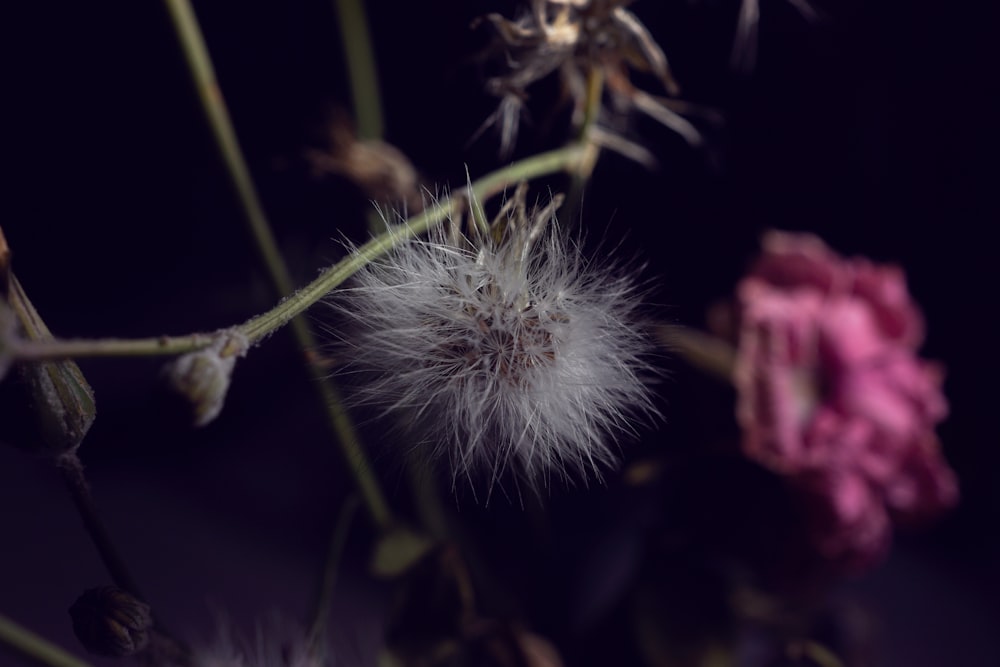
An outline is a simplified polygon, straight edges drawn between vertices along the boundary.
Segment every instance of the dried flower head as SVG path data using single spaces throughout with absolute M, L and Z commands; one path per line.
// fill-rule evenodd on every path
M 386 259 L 370 264 L 356 276 L 353 287 L 333 293 L 329 303 L 351 325 L 342 350 L 350 368 L 374 372 L 371 382 L 354 392 L 358 400 L 381 405 L 389 412 L 399 412 L 419 427 L 436 452 L 449 456 L 457 476 L 481 467 L 491 470 L 493 482 L 510 463 L 529 484 L 556 474 L 596 472 L 616 458 L 604 439 L 608 431 L 630 430 L 630 414 L 653 411 L 647 384 L 649 342 L 636 317 L 639 294 L 630 276 L 585 260 L 579 248 L 564 238 L 552 219 L 559 201 L 528 213 L 521 188 L 492 224 L 469 224 L 465 235 L 457 221 L 426 238 L 402 242 Z
M 150 606 L 125 591 L 114 586 L 105 586 L 88 590 L 76 600 L 69 610 L 75 635 L 89 652 L 99 655 L 120 657 L 133 655 L 146 648 L 149 642 L 149 632 L 153 624 Z
M 338 174 L 353 182 L 367 198 L 377 202 L 388 202 L 401 205 L 412 213 L 420 212 L 423 203 L 418 173 L 406 155 L 393 145 L 380 140 L 359 138 L 350 120 L 342 113 L 334 113 L 327 124 L 327 146 L 323 149 L 309 149 L 304 152 L 304 157 L 311 167 L 314 176 Z
M 657 78 L 669 95 L 675 96 L 680 92 L 663 51 L 640 20 L 623 6 L 632 0 L 531 0 L 531 9 L 514 22 L 496 13 L 482 17 L 495 28 L 507 71 L 488 80 L 486 90 L 502 99 L 498 109 L 483 126 L 498 125 L 501 138 L 501 154 L 508 155 L 515 141 L 524 102 L 528 99 L 527 88 L 558 70 L 566 94 L 574 103 L 573 124 L 580 127 L 586 117 L 588 101 L 594 94 L 593 83 L 599 80 L 610 94 L 615 108 L 641 111 L 679 134 L 692 144 L 700 143 L 700 135 L 692 125 L 672 109 L 675 104 L 669 100 L 655 97 L 633 86 L 628 75 L 629 68 L 650 73 Z M 598 130 L 591 138 L 638 161 L 647 162 L 652 159 L 645 150 L 609 132 Z

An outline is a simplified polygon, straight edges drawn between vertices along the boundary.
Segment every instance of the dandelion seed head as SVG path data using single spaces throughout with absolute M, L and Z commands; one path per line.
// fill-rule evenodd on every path
M 651 346 L 637 315 L 641 294 L 631 276 L 613 265 L 590 262 L 554 223 L 554 205 L 529 214 L 524 211 L 522 191 L 493 224 L 461 234 L 455 222 L 425 238 L 408 240 L 357 274 L 353 286 L 333 294 L 329 302 L 350 325 L 343 353 L 351 369 L 369 371 L 371 380 L 354 392 L 356 400 L 382 406 L 387 413 L 397 413 L 418 426 L 433 455 L 450 458 L 456 478 L 484 469 L 490 471 L 494 482 L 510 466 L 529 484 L 548 483 L 553 473 L 567 480 L 599 474 L 617 459 L 607 435 L 632 430 L 633 417 L 654 412 L 647 380 L 653 374 L 647 358 Z

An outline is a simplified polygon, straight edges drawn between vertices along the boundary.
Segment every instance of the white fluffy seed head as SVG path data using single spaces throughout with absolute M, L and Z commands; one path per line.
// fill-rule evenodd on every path
M 484 229 L 470 225 L 469 235 L 461 234 L 456 220 L 423 239 L 410 239 L 356 274 L 353 285 L 332 294 L 328 301 L 347 324 L 338 355 L 350 370 L 362 371 L 367 381 L 353 393 L 358 401 L 378 405 L 409 421 L 435 454 L 450 458 L 455 476 L 470 476 L 478 469 L 491 470 L 490 487 L 510 465 L 528 485 L 547 484 L 552 474 L 571 479 L 596 475 L 617 459 L 606 436 L 630 430 L 633 417 L 654 412 L 647 380 L 654 375 L 648 361 L 650 342 L 636 315 L 641 294 L 632 278 L 617 266 L 592 263 L 559 230 L 553 218 L 555 205 L 527 214 L 521 190 L 493 223 Z
M 254 638 L 250 639 L 238 636 L 227 622 L 223 621 L 213 644 L 195 650 L 192 660 L 192 667 L 333 667 L 335 663 L 326 650 L 318 650 L 311 646 L 304 632 L 291 623 L 273 617 L 268 623 L 258 625 Z

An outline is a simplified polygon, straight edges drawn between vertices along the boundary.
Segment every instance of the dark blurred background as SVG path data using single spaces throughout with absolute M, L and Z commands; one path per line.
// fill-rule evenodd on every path
M 644 0 L 631 7 L 665 49 L 686 99 L 721 111 L 724 125 L 700 124 L 709 146 L 699 152 L 648 119 L 634 118 L 627 132 L 661 159 L 654 172 L 605 152 L 587 191 L 582 221 L 593 239 L 623 237 L 621 252 L 648 260 L 655 317 L 702 326 L 708 306 L 730 295 L 767 228 L 812 230 L 841 252 L 902 264 L 929 324 L 924 356 L 944 362 L 952 414 L 939 430 L 946 455 L 962 482 L 960 508 L 924 532 L 900 536 L 886 565 L 832 587 L 830 596 L 863 609 L 875 629 L 876 665 L 1000 665 L 1000 462 L 995 381 L 999 376 L 995 249 L 998 85 L 991 69 L 998 55 L 986 3 L 817 1 L 823 18 L 811 26 L 787 2 L 763 0 L 756 70 L 742 77 L 728 66 L 737 6 L 729 0 Z M 19 279 L 54 333 L 66 337 L 174 335 L 242 322 L 275 302 L 215 150 L 162 2 L 23 5 L 8 26 L 19 34 L 7 63 L 6 210 L 2 221 Z M 177 632 L 204 642 L 212 636 L 219 610 L 245 630 L 270 610 L 301 617 L 308 606 L 336 511 L 350 486 L 290 337 L 281 333 L 240 363 L 223 416 L 205 430 L 193 431 L 163 412 L 158 360 L 85 361 L 80 364 L 98 396 L 98 419 L 80 451 L 108 525 L 161 617 Z M 239 137 L 266 209 L 299 285 L 344 254 L 340 238 L 363 240 L 367 201 L 345 180 L 313 177 L 301 154 L 325 143 L 330 110 L 350 105 L 332 4 L 325 0 L 265 2 L 194 2 Z M 472 18 L 493 10 L 512 16 L 514 2 L 368 1 L 382 87 L 388 140 L 407 154 L 429 188 L 460 185 L 497 167 L 495 134 L 468 143 L 497 101 L 485 94 L 473 56 L 488 43 L 488 30 L 469 31 Z M 523 546 L 529 520 L 517 504 L 459 505 L 498 571 L 528 572 L 512 589 L 526 593 L 524 615 L 574 657 L 573 600 L 600 607 L 576 576 L 628 563 L 636 535 L 604 539 L 637 502 L 653 523 L 671 518 L 696 528 L 746 504 L 760 471 L 719 470 L 700 463 L 678 475 L 681 489 L 635 498 L 611 488 L 553 489 L 546 529 L 561 549 Z M 8 447 L 0 448 L 0 611 L 77 651 L 64 610 L 83 589 L 108 582 L 56 476 L 44 462 Z M 624 451 L 627 461 L 734 436 L 729 392 L 674 361 L 662 390 L 666 424 Z M 357 528 L 337 601 L 339 643 L 364 660 L 377 640 L 386 590 L 363 577 L 367 528 Z M 534 107 L 514 157 L 562 143 L 558 122 Z M 411 502 L 399 469 L 377 460 L 387 488 L 402 507 Z M 595 566 L 573 556 L 609 542 L 609 555 Z M 555 97 L 541 84 L 537 100 Z

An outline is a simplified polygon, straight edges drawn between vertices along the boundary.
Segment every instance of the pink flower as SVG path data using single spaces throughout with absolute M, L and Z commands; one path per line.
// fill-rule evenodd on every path
M 836 255 L 816 236 L 772 231 L 764 239 L 762 257 L 738 288 L 741 328 L 734 380 L 739 394 L 737 415 L 744 434 L 743 451 L 763 464 L 792 478 L 793 484 L 807 495 L 812 521 L 824 536 L 816 541 L 825 554 L 855 562 L 870 562 L 886 551 L 890 530 L 887 511 L 899 520 L 931 515 L 956 503 L 958 492 L 954 476 L 940 455 L 934 428 L 947 414 L 940 367 L 915 356 L 924 332 L 923 318 L 908 294 L 903 273 L 896 267 L 875 265 L 864 259 L 845 259 Z

